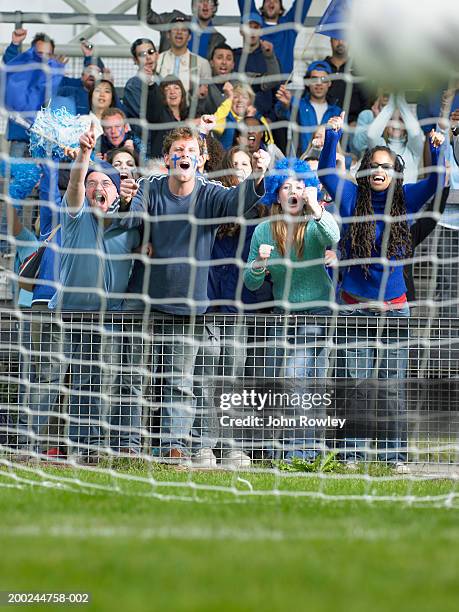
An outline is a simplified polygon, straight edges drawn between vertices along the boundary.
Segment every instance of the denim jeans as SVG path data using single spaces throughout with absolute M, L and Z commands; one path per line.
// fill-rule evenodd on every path
M 218 432 L 216 425 L 217 421 L 217 413 L 210 396 L 211 386 L 208 379 L 217 372 L 220 349 L 219 335 L 218 330 L 212 325 L 198 323 L 187 317 L 175 316 L 173 322 L 155 323 L 153 332 L 159 339 L 162 348 L 160 357 L 159 368 L 161 375 L 161 402 L 162 406 L 161 425 L 161 452 L 166 455 L 172 447 L 186 453 L 202 448 L 213 448 L 216 444 Z
M 143 386 L 143 343 L 142 328 L 140 324 L 127 323 L 106 325 L 102 339 L 101 359 L 102 371 L 102 413 L 105 417 L 110 447 L 116 452 L 127 450 L 139 454 L 141 443 L 142 396 Z
M 342 457 L 347 460 L 362 460 L 366 458 L 365 449 L 373 438 L 376 440 L 378 460 L 389 462 L 405 462 L 407 458 L 407 414 L 405 382 L 408 363 L 408 328 L 404 326 L 384 328 L 378 337 L 377 318 L 410 317 L 409 305 L 406 305 L 399 309 L 393 309 L 382 312 L 365 309 L 347 310 L 340 314 L 346 316 L 366 317 L 367 326 L 362 318 L 353 329 L 352 325 L 338 328 L 338 345 L 347 345 L 337 351 L 337 401 L 349 421 L 339 445 L 343 449 Z M 382 347 L 377 347 L 378 341 L 382 343 Z
M 305 325 L 287 326 L 283 323 L 276 325 L 268 330 L 266 354 L 266 363 L 264 375 L 268 378 L 279 379 L 292 382 L 288 390 L 303 397 L 305 393 L 324 394 L 328 367 L 327 330 L 324 325 L 308 320 Z M 300 417 L 317 418 L 325 418 L 325 408 L 322 403 L 317 406 L 306 408 L 302 406 L 291 407 L 282 413 L 294 420 L 295 426 L 286 426 L 281 432 L 279 442 L 287 459 L 297 456 L 307 460 L 314 460 L 324 445 L 324 428 L 319 426 L 305 426 L 300 423 Z M 327 316 L 331 312 L 325 308 L 315 308 L 302 313 L 311 316 Z

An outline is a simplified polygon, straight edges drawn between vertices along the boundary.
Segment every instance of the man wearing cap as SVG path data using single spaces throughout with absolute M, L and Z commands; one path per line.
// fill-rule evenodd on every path
M 96 142 L 93 124 L 90 129 L 80 137 L 80 146 L 75 162 L 72 166 L 68 186 L 62 201 L 60 214 L 61 232 L 60 270 L 58 289 L 49 304 L 49 309 L 65 312 L 120 310 L 128 284 L 133 259 L 132 252 L 141 243 L 138 228 L 123 231 L 112 225 L 112 218 L 106 215 L 110 207 L 120 198 L 129 201 L 138 189 L 132 178 L 121 182 L 119 173 L 108 163 L 101 161 L 89 168 L 91 152 Z M 71 389 L 68 408 L 70 420 L 69 435 L 78 459 L 92 461 L 103 443 L 104 432 L 101 426 L 101 389 L 102 377 L 100 364 L 105 363 L 104 374 L 111 374 L 108 360 L 103 358 L 105 354 L 116 355 L 120 358 L 121 350 L 119 337 L 113 334 L 113 328 L 103 338 L 88 327 L 66 323 L 61 339 L 62 367 L 62 383 L 68 366 L 71 373 Z M 129 405 L 127 409 L 127 431 L 125 441 L 129 451 L 136 450 L 129 445 L 139 446 L 139 437 L 133 435 L 133 429 L 140 427 L 140 406 Z M 118 411 L 118 438 L 123 437 L 123 433 L 120 429 L 121 419 Z
M 138 0 L 137 11 L 137 15 L 140 20 L 145 21 L 151 25 L 163 25 L 168 23 L 172 23 L 174 19 L 178 17 L 193 21 L 195 27 L 191 33 L 188 43 L 188 49 L 203 58 L 208 59 L 212 57 L 213 50 L 216 46 L 225 42 L 225 37 L 220 33 L 215 30 L 212 24 L 212 19 L 216 13 L 218 8 L 218 0 L 192 0 L 192 15 L 188 16 L 177 10 L 170 12 L 157 13 L 151 7 L 151 0 Z M 171 45 L 167 35 L 168 30 L 161 30 L 160 39 L 160 45 L 159 49 L 161 53 L 169 49 Z
M 284 75 L 288 75 L 293 71 L 294 48 L 298 31 L 296 27 L 303 24 L 312 1 L 313 0 L 294 0 L 291 7 L 286 14 L 282 0 L 264 0 L 260 10 L 258 11 L 254 0 L 238 0 L 241 16 L 242 17 L 248 12 L 251 14 L 257 13 L 262 16 L 263 39 L 271 42 L 275 50 L 280 64 L 281 70 Z M 281 24 L 286 27 L 280 28 Z M 300 7 L 296 6 L 299 2 Z
M 327 95 L 331 85 L 330 76 L 331 70 L 327 62 L 321 61 L 315 61 L 310 64 L 306 73 L 305 84 L 305 95 L 300 98 L 293 96 L 291 91 L 287 89 L 286 85 L 281 85 L 276 95 L 278 101 L 274 109 L 279 119 L 285 119 L 295 121 L 298 126 L 309 129 L 299 134 L 299 155 L 305 152 L 312 138 L 314 128 L 321 124 L 325 124 L 331 117 L 340 115 L 342 109 L 335 105 L 329 105 L 327 101 Z M 297 137 L 294 141 L 296 150 L 298 141 L 298 131 L 293 132 Z
M 188 99 L 188 103 L 193 95 L 197 95 L 199 99 L 206 97 L 208 92 L 208 84 L 211 79 L 211 68 L 209 62 L 205 59 L 195 54 L 190 52 L 187 46 L 191 37 L 190 27 L 191 23 L 188 18 L 180 17 L 175 17 L 171 22 L 172 26 L 170 31 L 167 34 L 170 44 L 170 49 L 159 54 L 157 72 L 162 77 L 173 75 L 180 79 L 187 93 Z
M 235 66 L 235 71 L 245 73 L 256 95 L 254 105 L 260 114 L 271 119 L 276 119 L 273 110 L 275 102 L 274 91 L 280 84 L 279 80 L 280 68 L 279 62 L 273 48 L 273 44 L 266 40 L 260 40 L 261 29 L 263 25 L 263 21 L 259 13 L 255 12 L 243 17 L 241 25 L 241 33 L 243 40 L 243 47 L 234 50 Z

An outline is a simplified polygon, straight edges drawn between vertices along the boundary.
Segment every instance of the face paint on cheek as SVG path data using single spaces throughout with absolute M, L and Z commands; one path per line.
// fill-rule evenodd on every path
M 182 158 L 176 154 L 171 158 L 171 159 L 173 163 L 173 167 L 176 168 L 177 166 L 178 161 Z
M 193 169 L 196 169 L 198 165 L 198 157 L 194 155 L 191 155 L 190 158 L 192 163 Z

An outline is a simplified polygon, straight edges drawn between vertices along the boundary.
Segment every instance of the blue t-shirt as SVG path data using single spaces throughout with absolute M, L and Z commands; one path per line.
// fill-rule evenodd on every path
M 194 189 L 189 196 L 177 196 L 170 191 L 168 174 L 141 180 L 139 192 L 132 201 L 129 214 L 123 216 L 118 223 L 126 229 L 139 226 L 144 222 L 144 230 L 149 237 L 154 249 L 154 256 L 146 268 L 143 280 L 136 275 L 136 286 L 130 285 L 131 293 L 142 293 L 147 290 L 154 309 L 173 314 L 188 315 L 192 313 L 203 314 L 208 308 L 207 284 L 213 244 L 218 226 L 228 217 L 235 217 L 239 215 L 250 216 L 256 211 L 255 205 L 264 194 L 264 182 L 257 187 L 253 179 L 249 178 L 237 187 L 228 188 L 215 181 L 210 181 L 201 176 L 196 177 Z
M 49 308 L 76 311 L 90 311 L 103 309 L 112 310 L 120 310 L 128 284 L 133 260 L 131 253 L 141 242 L 138 229 L 132 229 L 127 232 L 113 226 L 104 228 L 104 218 L 95 215 L 86 198 L 82 207 L 74 216 L 68 212 L 66 197 L 65 195 L 62 201 L 61 219 L 62 247 L 60 263 L 60 287 L 49 303 Z

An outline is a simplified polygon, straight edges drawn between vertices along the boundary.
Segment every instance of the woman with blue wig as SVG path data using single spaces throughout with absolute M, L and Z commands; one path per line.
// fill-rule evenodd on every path
M 329 303 L 334 300 L 334 290 L 324 262 L 326 248 L 338 242 L 340 237 L 339 228 L 334 218 L 317 200 L 318 179 L 307 163 L 294 158 L 278 161 L 265 181 L 265 194 L 263 202 L 272 206 L 270 219 L 258 225 L 253 236 L 244 281 L 249 290 L 255 290 L 262 284 L 266 274 L 270 273 L 277 314 L 293 312 L 297 315 L 329 315 Z M 316 385 L 324 386 L 327 367 L 327 358 L 324 346 L 326 339 L 326 330 L 323 325 L 298 318 L 286 324 L 287 319 L 269 331 L 270 338 L 266 353 L 265 377 L 276 379 L 294 379 L 295 391 L 300 397 L 303 393 L 320 392 Z M 304 421 L 319 416 L 318 409 L 308 405 L 295 406 L 295 414 L 286 414 L 295 424 L 282 432 L 282 448 L 286 460 L 290 461 L 295 457 L 313 461 L 320 451 L 320 435 L 318 430 L 304 425 Z

